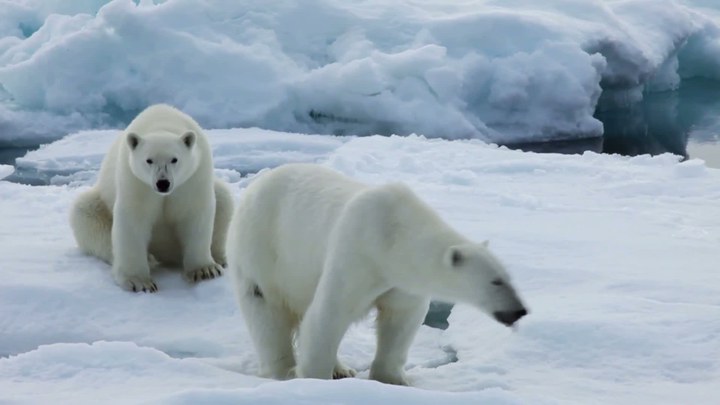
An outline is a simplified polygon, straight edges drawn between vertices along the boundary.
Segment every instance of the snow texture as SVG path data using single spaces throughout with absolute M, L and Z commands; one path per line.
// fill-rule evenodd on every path
M 483 139 L 503 143 L 520 141 L 599 136 L 604 128 L 593 116 L 602 89 L 613 89 L 615 96 L 636 101 L 647 91 L 675 90 L 683 79 L 697 77 L 720 80 L 720 5 L 715 1 L 581 0 L 470 0 L 458 3 L 439 0 L 392 1 L 372 0 L 243 1 L 207 0 L 116 0 L 110 1 L 2 0 L 0 10 L 0 143 L 19 145 L 34 144 L 82 129 L 121 126 L 149 104 L 167 101 L 198 119 L 205 128 L 258 127 L 292 132 L 334 134 L 421 134 L 430 137 Z
M 0 248 L 3 276 L 0 280 L 0 403 L 113 403 L 192 404 L 196 403 L 431 404 L 602 404 L 713 404 L 720 396 L 720 274 L 717 270 L 720 236 L 720 170 L 709 169 L 700 160 L 679 161 L 675 155 L 629 158 L 588 153 L 572 156 L 524 153 L 473 141 L 449 141 L 417 137 L 373 137 L 337 139 L 251 130 L 209 131 L 209 138 L 237 197 L 251 178 L 231 169 L 247 149 L 253 168 L 268 167 L 297 157 L 322 163 L 368 183 L 405 181 L 447 221 L 474 240 L 490 239 L 490 246 L 507 265 L 532 313 L 514 330 L 505 328 L 470 306 L 455 306 L 446 331 L 422 327 L 411 351 L 407 372 L 415 388 L 389 386 L 365 380 L 374 349 L 372 317 L 352 327 L 339 352 L 342 360 L 361 371 L 358 378 L 341 381 L 296 380 L 281 383 L 255 377 L 258 365 L 227 278 L 220 278 L 189 287 L 173 269 L 162 269 L 156 276 L 158 294 L 135 294 L 121 291 L 112 281 L 109 266 L 78 252 L 66 218 L 72 199 L 90 184 L 99 163 L 98 151 L 111 140 L 111 132 L 87 132 L 74 135 L 25 156 L 22 164 L 59 172 L 85 171 L 88 175 L 57 185 L 34 187 L 0 181 Z

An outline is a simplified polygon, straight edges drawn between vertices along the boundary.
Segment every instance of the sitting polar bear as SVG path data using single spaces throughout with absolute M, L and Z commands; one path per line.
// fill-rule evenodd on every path
M 386 383 L 408 385 L 403 370 L 409 347 L 428 309 L 429 297 L 472 304 L 509 327 L 527 313 L 503 266 L 489 251 L 486 243 L 472 243 L 452 229 L 402 183 L 372 187 L 361 184 L 323 167 L 307 164 L 290 164 L 264 173 L 248 187 L 230 225 L 227 247 L 230 271 L 234 278 L 242 311 L 258 353 L 262 375 L 282 379 L 295 376 L 326 379 L 353 376 L 355 372 L 339 363 L 336 356 L 341 339 L 350 325 L 368 313 L 372 307 L 377 309 L 377 351 L 370 370 L 370 378 Z M 293 353 L 293 332 L 298 331 L 298 356 Z
M 221 276 L 221 266 L 226 265 L 225 244 L 228 224 L 233 211 L 233 198 L 227 186 L 214 176 L 210 146 L 201 128 L 191 117 L 167 105 L 154 105 L 141 112 L 118 137 L 103 161 L 97 182 L 91 189 L 78 195 L 71 212 L 71 225 L 78 244 L 82 250 L 112 264 L 112 273 L 116 282 L 126 290 L 152 292 L 158 290 L 150 274 L 150 269 L 158 262 L 170 265 L 182 265 L 186 279 L 193 281 Z

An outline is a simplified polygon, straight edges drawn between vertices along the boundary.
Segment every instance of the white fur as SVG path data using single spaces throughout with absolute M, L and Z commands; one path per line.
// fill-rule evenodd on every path
M 303 377 L 324 378 L 351 376 L 355 373 L 336 360 L 338 345 L 350 324 L 367 314 L 372 307 L 377 308 L 377 350 L 369 378 L 388 383 L 407 385 L 403 370 L 409 347 L 426 313 L 430 297 L 472 304 L 491 314 L 524 310 L 503 267 L 482 244 L 472 243 L 449 227 L 405 186 L 400 184 L 369 187 L 323 167 L 306 164 L 291 164 L 264 173 L 248 187 L 233 217 L 228 238 L 229 269 L 234 276 L 241 307 L 260 358 L 261 374 L 277 378 Z M 298 330 L 298 355 L 294 355 L 292 341 L 294 332 Z
M 233 198 L 226 185 L 214 177 L 211 150 L 206 137 L 199 125 L 189 116 L 167 105 L 154 105 L 141 112 L 118 137 L 104 159 L 95 186 L 79 195 L 71 211 L 71 223 L 76 240 L 82 250 L 112 264 L 112 272 L 115 280 L 123 289 L 153 292 L 157 289 L 149 270 L 158 262 L 170 265 L 181 265 L 188 280 L 195 281 L 219 276 L 226 261 L 224 246 L 228 223 L 232 214 Z

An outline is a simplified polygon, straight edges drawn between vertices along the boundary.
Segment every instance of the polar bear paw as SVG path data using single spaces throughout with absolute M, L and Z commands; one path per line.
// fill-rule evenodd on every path
M 222 268 L 227 268 L 227 258 L 225 254 L 226 253 L 218 252 L 213 252 L 212 254 L 212 258 L 216 264 L 217 264 Z
M 184 278 L 189 282 L 198 282 L 204 280 L 208 280 L 213 279 L 222 275 L 222 268 L 218 263 L 213 263 L 196 269 L 184 271 Z
M 342 363 L 338 362 L 335 366 L 333 370 L 332 379 L 339 379 L 350 378 L 355 377 L 356 371 L 353 369 L 342 364 Z
M 261 377 L 277 379 L 278 380 L 288 380 L 292 379 L 297 378 L 297 367 L 295 366 L 290 368 L 282 367 L 272 371 L 265 371 L 260 373 Z
M 131 277 L 126 277 L 122 280 L 119 283 L 122 288 L 129 291 L 138 292 L 147 292 L 152 293 L 157 292 L 158 288 L 154 281 L 150 277 L 136 276 L 129 276 Z
M 404 374 L 405 373 L 396 374 L 398 373 L 381 373 L 375 372 L 371 370 L 369 378 L 373 380 L 388 384 L 403 386 L 409 386 L 410 384 Z

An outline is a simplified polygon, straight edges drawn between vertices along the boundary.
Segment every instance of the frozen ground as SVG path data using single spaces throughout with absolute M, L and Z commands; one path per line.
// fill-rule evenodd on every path
M 160 291 L 153 295 L 125 293 L 113 284 L 107 265 L 79 254 L 67 223 L 68 208 L 74 196 L 91 182 L 103 148 L 113 135 L 109 132 L 87 132 L 69 137 L 23 159 L 19 165 L 59 173 L 51 186 L 33 187 L 0 181 L 0 249 L 3 276 L 0 280 L 0 403 L 234 403 L 261 404 L 294 403 L 543 404 L 714 404 L 720 396 L 720 273 L 717 268 L 720 237 L 720 172 L 696 160 L 680 163 L 672 156 L 626 158 L 588 153 L 580 156 L 526 154 L 471 141 L 426 140 L 420 137 L 377 137 L 337 139 L 247 130 L 209 131 L 222 170 L 238 196 L 249 180 L 231 169 L 245 161 L 244 149 L 253 169 L 295 159 L 321 162 L 370 183 L 404 180 L 452 224 L 475 240 L 490 239 L 491 248 L 505 261 L 532 312 L 515 331 L 500 326 L 471 307 L 456 305 L 446 331 L 423 327 L 413 346 L 408 372 L 416 388 L 391 387 L 364 380 L 374 349 L 371 318 L 352 329 L 341 349 L 340 357 L 361 371 L 359 379 L 326 382 L 301 380 L 276 382 L 255 377 L 256 360 L 226 278 L 188 287 L 172 269 L 156 274 Z
M 456 3 L 443 0 L 414 0 L 410 1 L 362 0 L 253 1 L 117 0 L 110 1 L 4 0 L 0 2 L 0 144 L 30 145 L 84 128 L 120 127 L 147 105 L 166 101 L 193 115 L 207 128 L 256 127 L 294 132 L 334 134 L 423 134 L 429 137 L 489 139 L 498 143 L 597 136 L 604 130 L 593 114 L 602 88 L 614 90 L 607 96 L 625 107 L 638 101 L 644 93 L 676 89 L 684 78 L 720 79 L 720 4 L 709 0 L 648 1 L 644 0 L 470 0 Z

